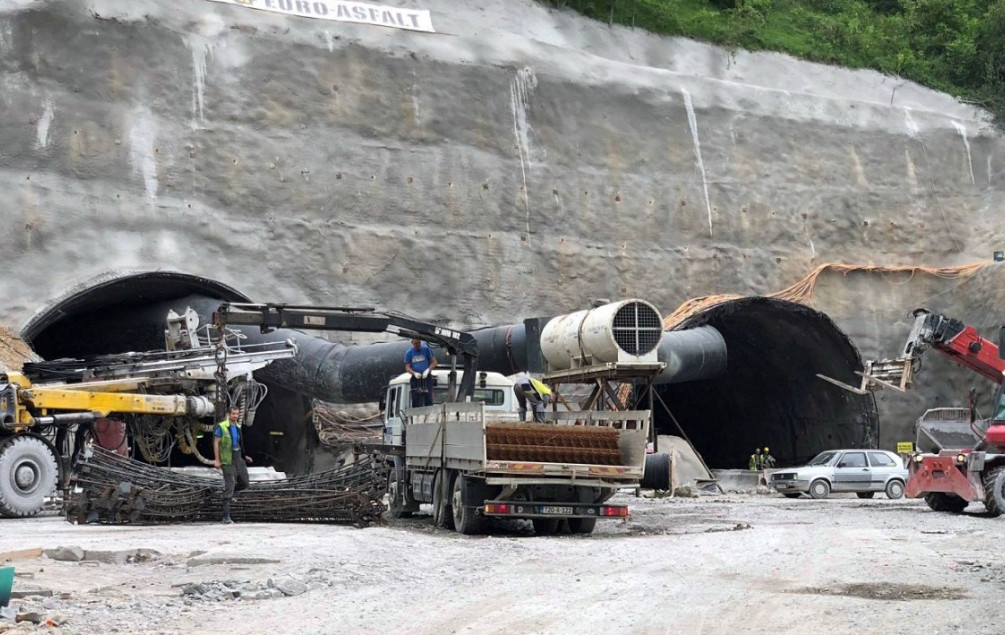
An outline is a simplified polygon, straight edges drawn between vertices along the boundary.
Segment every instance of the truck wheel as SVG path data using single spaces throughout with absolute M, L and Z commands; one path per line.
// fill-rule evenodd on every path
M 470 500 L 472 494 L 476 494 L 475 490 L 481 489 L 473 480 L 458 474 L 454 479 L 451 500 L 451 505 L 454 528 L 459 533 L 467 535 L 479 534 L 483 531 L 485 523 L 485 517 L 478 514 L 477 508 L 464 505 L 464 499 Z
M 597 522 L 597 518 L 569 518 L 567 522 L 569 527 L 570 533 L 575 534 L 591 534 L 594 530 Z
M 904 495 L 905 487 L 903 482 L 897 479 L 893 479 L 886 484 L 885 493 L 888 499 L 901 499 Z
M 399 487 L 399 483 L 397 475 L 397 469 L 393 467 L 388 472 L 387 482 L 388 504 L 388 516 L 393 519 L 404 518 L 408 518 L 412 516 L 412 512 L 406 509 L 404 494 Z
M 926 503 L 933 511 L 940 512 L 947 512 L 959 514 L 968 506 L 969 502 L 956 495 L 939 492 L 932 492 L 924 495 L 924 499 Z
M 560 519 L 540 518 L 533 518 L 532 521 L 535 533 L 540 536 L 553 535 L 557 533 L 560 525 Z
M 59 473 L 58 463 L 51 449 L 42 439 L 31 436 L 16 436 L 0 445 L 0 515 L 10 517 L 25 517 L 37 514 L 44 507 L 45 499 L 55 491 Z
M 819 479 L 812 482 L 809 488 L 809 493 L 812 498 L 817 499 L 822 499 L 827 497 L 830 492 L 830 484 L 825 480 Z
M 985 472 L 982 479 L 985 492 L 984 503 L 987 510 L 991 516 L 996 517 L 1001 515 L 1005 510 L 1005 506 L 1002 505 L 1004 493 L 1000 489 L 1004 483 L 999 485 L 999 475 L 1005 474 L 1005 466 L 998 466 Z
M 437 528 L 448 529 L 453 529 L 453 518 L 450 503 L 450 493 L 452 484 L 450 478 L 451 474 L 450 470 L 442 469 L 436 472 L 433 485 L 433 517 L 434 523 Z

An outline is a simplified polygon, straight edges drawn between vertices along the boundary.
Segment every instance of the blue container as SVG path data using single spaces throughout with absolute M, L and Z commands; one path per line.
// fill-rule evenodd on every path
M 0 569 L 0 607 L 5 607 L 9 604 L 14 578 L 15 569 L 12 567 L 4 567 Z

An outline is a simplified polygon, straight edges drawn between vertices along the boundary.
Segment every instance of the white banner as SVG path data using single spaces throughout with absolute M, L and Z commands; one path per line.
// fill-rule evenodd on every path
M 412 10 L 365 3 L 334 0 L 210 0 L 216 2 L 290 15 L 336 21 L 349 22 L 435 33 L 429 10 Z

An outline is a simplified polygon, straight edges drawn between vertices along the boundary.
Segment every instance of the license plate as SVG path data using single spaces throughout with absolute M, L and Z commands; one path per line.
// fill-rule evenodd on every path
M 794 486 L 793 484 L 785 483 L 776 483 L 774 484 L 777 490 L 778 489 L 788 489 Z
M 572 507 L 562 506 L 538 506 L 538 513 L 543 514 L 566 515 L 571 515 L 574 511 Z

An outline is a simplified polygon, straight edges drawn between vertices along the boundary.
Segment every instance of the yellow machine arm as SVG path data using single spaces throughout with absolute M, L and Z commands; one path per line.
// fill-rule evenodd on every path
M 9 385 L 0 388 L 0 423 L 4 428 L 17 430 L 37 425 L 83 423 L 104 417 L 112 413 L 205 417 L 214 415 L 215 407 L 210 398 L 199 396 L 144 394 L 114 391 L 118 386 L 103 382 L 53 386 L 33 386 L 27 378 L 18 373 L 9 373 Z

